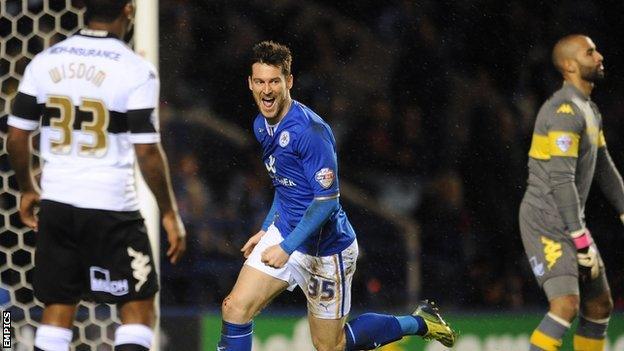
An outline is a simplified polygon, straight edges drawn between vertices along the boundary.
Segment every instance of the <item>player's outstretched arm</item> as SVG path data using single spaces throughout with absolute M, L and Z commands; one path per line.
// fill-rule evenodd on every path
M 161 214 L 163 226 L 166 230 L 169 243 L 167 254 L 171 262 L 175 264 L 182 256 L 186 249 L 186 233 L 178 211 L 173 192 L 168 168 L 165 155 L 159 142 L 151 144 L 134 144 L 135 150 L 140 170 L 146 182 L 156 199 Z
M 20 209 L 20 217 L 23 223 L 34 230 L 38 230 L 38 223 L 34 211 L 40 200 L 40 196 L 31 177 L 30 162 L 31 155 L 30 150 L 30 131 L 9 126 L 7 142 L 7 148 L 12 169 L 14 170 L 21 194 Z

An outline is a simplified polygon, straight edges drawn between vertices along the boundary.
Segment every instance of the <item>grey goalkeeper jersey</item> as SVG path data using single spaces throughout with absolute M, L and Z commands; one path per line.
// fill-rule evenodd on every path
M 533 206 L 551 213 L 560 215 L 568 231 L 578 230 L 584 227 L 584 209 L 591 184 L 595 174 L 604 193 L 620 214 L 624 213 L 624 187 L 622 180 L 609 155 L 602 129 L 602 118 L 596 104 L 570 84 L 564 83 L 562 88 L 543 104 L 538 113 L 533 134 L 528 163 L 529 173 L 528 184 L 524 200 Z

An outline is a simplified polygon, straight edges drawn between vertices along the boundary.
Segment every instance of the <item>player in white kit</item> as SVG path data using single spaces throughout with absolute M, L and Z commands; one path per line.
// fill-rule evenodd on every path
M 155 321 L 154 298 L 159 286 L 153 258 L 135 190 L 135 161 L 139 167 L 158 204 L 169 243 L 168 255 L 172 263 L 177 262 L 185 250 L 185 231 L 180 219 L 172 190 L 165 156 L 160 144 L 160 136 L 155 111 L 158 102 L 159 80 L 155 68 L 135 53 L 121 40 L 131 24 L 134 9 L 130 0 L 87 0 L 88 27 L 37 55 L 26 68 L 8 121 L 9 127 L 7 147 L 21 192 L 20 216 L 24 224 L 38 231 L 37 236 L 33 285 L 35 296 L 45 304 L 41 325 L 36 331 L 35 350 L 68 350 L 72 337 L 72 327 L 77 303 L 82 299 L 118 304 L 122 324 L 115 332 L 115 351 L 150 350 L 153 334 L 152 329 Z M 34 183 L 30 169 L 29 135 L 36 129 L 40 130 L 39 148 L 43 162 L 40 195 Z

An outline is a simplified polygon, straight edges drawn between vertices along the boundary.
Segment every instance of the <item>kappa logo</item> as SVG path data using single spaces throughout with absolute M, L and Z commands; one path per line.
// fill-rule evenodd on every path
M 556 111 L 557 114 L 565 114 L 574 115 L 574 111 L 571 105 L 567 103 L 564 103 L 560 105 Z
M 558 259 L 562 256 L 562 248 L 561 244 L 545 237 L 546 236 L 542 236 L 541 241 L 544 245 L 544 255 L 546 260 L 548 264 L 548 268 L 550 271 L 556 263 Z
M 332 169 L 328 168 L 322 168 L 322 169 L 318 171 L 315 175 L 316 180 L 322 187 L 326 189 L 330 187 L 333 183 L 335 178 L 335 175 Z
M 131 262 L 131 267 L 133 271 L 133 277 L 139 282 L 135 286 L 135 291 L 138 292 L 143 284 L 146 282 L 152 268 L 149 264 L 150 262 L 150 257 L 147 255 L 135 250 L 128 246 L 127 251 L 129 256 L 133 258 Z
M 288 131 L 282 131 L 279 138 L 279 144 L 282 148 L 283 147 L 287 146 L 290 140 L 290 135 Z
M 563 152 L 567 152 L 570 148 L 573 142 L 571 137 L 568 135 L 560 135 L 556 140 L 556 144 L 559 149 Z

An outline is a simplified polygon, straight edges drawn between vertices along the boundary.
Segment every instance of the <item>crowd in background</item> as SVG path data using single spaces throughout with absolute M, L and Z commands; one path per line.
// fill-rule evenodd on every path
M 185 115 L 191 109 L 202 109 L 251 133 L 251 120 L 257 112 L 246 83 L 249 70 L 247 56 L 254 42 L 270 39 L 289 45 L 294 53 L 294 98 L 312 107 L 331 124 L 337 139 L 341 179 L 354 183 L 392 211 L 416 219 L 421 227 L 423 297 L 437 298 L 442 304 L 463 308 L 525 308 L 545 302 L 526 261 L 519 235 L 517 214 L 527 177 L 526 163 L 534 119 L 540 104 L 561 85 L 561 78 L 550 64 L 550 51 L 557 38 L 577 31 L 591 36 L 604 56 L 608 79 L 595 90 L 594 99 L 602 109 L 608 145 L 619 169 L 624 170 L 621 112 L 622 80 L 622 38 L 616 35 L 624 26 L 618 17 L 623 4 L 602 5 L 586 1 L 514 1 L 502 2 L 479 0 L 452 2 L 395 0 L 386 2 L 338 1 L 209 1 L 161 1 L 161 66 L 166 142 L 173 155 L 176 192 L 194 245 L 189 259 L 180 267 L 164 271 L 166 279 L 177 279 L 171 286 L 169 304 L 218 303 L 231 286 L 242 259 L 238 250 L 247 237 L 256 232 L 269 206 L 272 192 L 256 146 L 235 147 L 219 134 L 195 126 Z M 362 253 L 354 288 L 354 303 L 390 305 L 404 294 L 404 247 L 393 223 L 375 217 L 343 200 L 358 233 Z M 623 308 L 624 284 L 619 250 L 624 246 L 624 228 L 598 190 L 593 190 L 586 215 L 605 259 L 617 307 Z
M 535 117 L 540 104 L 561 85 L 561 79 L 550 63 L 550 50 L 557 39 L 566 34 L 579 32 L 591 35 L 605 59 L 607 78 L 592 95 L 602 111 L 607 142 L 617 167 L 624 172 L 624 102 L 624 39 L 615 33 L 624 32 L 623 3 L 574 0 L 550 1 L 519 1 L 466 0 L 457 2 L 428 0 L 342 1 L 319 0 L 243 1 L 160 0 L 160 26 L 161 118 L 164 144 L 172 167 L 173 184 L 190 240 L 187 258 L 175 267 L 162 260 L 163 306 L 216 307 L 232 286 L 243 261 L 239 248 L 259 229 L 272 200 L 272 189 L 251 130 L 252 120 L 257 111 L 246 83 L 249 72 L 248 53 L 255 42 L 271 39 L 288 45 L 293 51 L 294 98 L 312 108 L 332 126 L 338 145 L 340 179 L 354 184 L 387 210 L 416 220 L 421 227 L 422 297 L 432 297 L 448 308 L 525 309 L 544 304 L 544 298 L 534 281 L 520 241 L 517 214 L 527 177 L 526 161 Z M 361 254 L 353 287 L 354 307 L 396 307 L 397 301 L 405 301 L 405 246 L 397 225 L 343 199 L 342 203 L 357 231 Z M 591 192 L 587 208 L 587 220 L 605 260 L 617 308 L 624 308 L 624 279 L 620 252 L 624 246 L 624 227 L 597 187 Z M 243 142 L 236 142 L 206 120 L 208 116 L 244 131 Z M 277 306 L 301 306 L 302 295 L 287 294 L 277 300 Z

